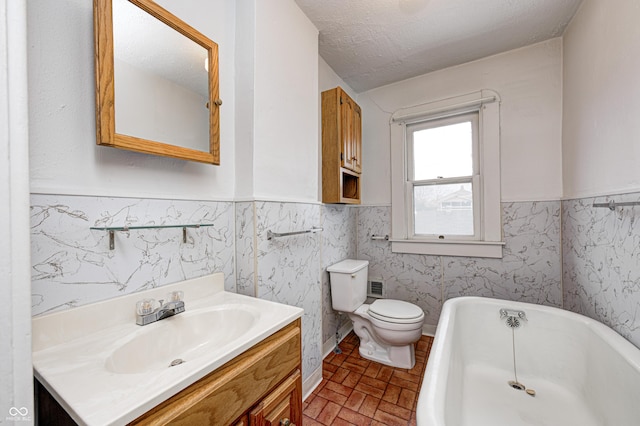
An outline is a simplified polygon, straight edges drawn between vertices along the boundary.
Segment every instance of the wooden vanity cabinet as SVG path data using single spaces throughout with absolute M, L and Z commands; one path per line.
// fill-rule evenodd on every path
M 179 425 L 184 426 L 229 425 L 246 426 L 279 424 L 301 425 L 302 420 L 301 341 L 301 323 L 298 319 L 251 348 L 205 377 L 130 423 L 132 425 Z
M 214 371 L 133 421 L 129 425 L 171 425 L 192 426 L 223 425 L 246 426 L 269 425 L 302 425 L 301 337 L 301 320 L 297 319 Z M 36 424 L 45 425 L 71 426 L 76 424 L 49 392 L 35 379 L 36 409 Z
M 323 203 L 341 203 L 360 204 L 360 175 L 362 171 L 362 127 L 361 108 L 341 87 L 322 92 L 322 179 Z

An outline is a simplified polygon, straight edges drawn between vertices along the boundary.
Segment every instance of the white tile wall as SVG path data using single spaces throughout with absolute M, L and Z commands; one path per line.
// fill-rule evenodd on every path
M 233 202 L 213 202 L 49 195 L 32 194 L 31 201 L 32 313 L 38 314 L 77 306 L 220 271 L 225 273 L 225 289 L 235 291 L 233 239 Z M 115 238 L 115 250 L 110 250 L 106 231 L 91 231 L 89 227 L 192 224 L 213 223 L 213 227 L 187 230 L 187 244 L 182 243 L 182 229 L 133 230 L 126 232 L 117 232 Z
M 443 285 L 444 299 L 463 295 L 474 296 L 482 296 L 554 306 L 562 308 L 562 292 L 560 278 L 561 273 L 560 202 L 502 203 L 504 247 L 502 259 L 456 258 L 443 258 Z
M 321 265 L 322 283 L 322 343 L 327 342 L 335 336 L 336 329 L 349 321 L 347 315 L 338 315 L 332 308 L 329 275 L 325 268 L 342 260 L 356 257 L 357 207 L 342 205 L 322 205 L 322 224 L 323 228 L 322 239 Z
M 391 217 L 391 207 L 359 207 L 358 212 L 358 258 L 369 260 L 369 278 L 381 279 L 386 287 L 386 297 L 411 302 L 421 307 L 425 313 L 425 324 L 437 324 L 438 319 L 442 304 L 441 281 L 442 274 L 440 257 L 392 253 L 390 242 L 383 240 L 372 240 L 370 235 L 390 235 Z
M 521 202 L 502 204 L 504 246 L 502 259 L 430 256 L 391 253 L 389 242 L 371 239 L 371 234 L 381 235 L 390 234 L 390 207 L 359 207 L 358 212 L 358 258 L 370 260 L 369 277 L 382 278 L 386 287 L 386 296 L 415 303 L 425 311 L 425 324 L 437 325 L 443 302 L 449 298 L 461 296 L 485 296 L 557 306 L 562 306 L 562 293 L 560 279 L 561 261 L 560 248 L 560 202 Z
M 608 202 L 610 198 L 616 201 L 640 201 L 640 194 L 636 193 L 610 197 L 591 198 L 563 201 L 563 239 L 563 280 L 565 308 L 588 316 L 606 324 L 640 348 L 640 229 L 636 223 L 640 218 L 640 207 L 622 207 L 612 211 L 607 208 L 592 208 L 594 202 Z
M 254 202 L 240 202 L 235 204 L 236 215 L 236 290 L 240 294 L 256 296 L 255 270 L 255 237 Z
M 302 375 L 304 380 L 320 367 L 322 362 L 322 293 L 320 281 L 320 258 L 321 232 L 276 238 L 267 240 L 267 231 L 282 233 L 309 229 L 321 226 L 320 215 L 321 206 L 317 204 L 262 202 L 255 202 L 256 251 L 257 297 L 303 308 L 302 327 Z
M 212 202 L 51 195 L 33 194 L 31 211 L 33 315 L 68 308 L 219 271 L 224 272 L 227 290 L 302 307 L 305 311 L 303 319 L 303 378 L 307 377 L 321 366 L 322 344 L 334 336 L 339 320 L 331 306 L 328 266 L 345 258 L 370 260 L 369 276 L 385 282 L 387 296 L 415 303 L 425 311 L 427 324 L 436 324 L 444 301 L 449 298 L 466 295 L 486 296 L 558 306 L 577 311 L 609 325 L 636 344 L 640 344 L 640 233 L 635 225 L 640 207 L 612 211 L 592 208 L 593 199 L 563 201 L 561 218 L 559 202 L 531 202 L 503 203 L 504 255 L 502 259 L 426 256 L 391 253 L 389 242 L 371 239 L 371 234 L 381 235 L 390 234 L 390 207 L 383 207 L 267 202 Z M 176 224 L 184 223 L 214 223 L 212 228 L 188 229 L 188 243 L 183 245 L 181 228 L 122 232 L 116 234 L 116 250 L 109 251 L 107 233 L 88 229 L 93 226 Z M 266 231 L 285 232 L 306 229 L 322 225 L 323 232 L 266 240 Z M 630 194 L 616 200 L 640 200 L 640 194 Z

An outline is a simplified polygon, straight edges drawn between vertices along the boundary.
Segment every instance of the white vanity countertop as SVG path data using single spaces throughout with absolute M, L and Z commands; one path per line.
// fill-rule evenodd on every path
M 213 371 L 289 323 L 302 316 L 303 309 L 224 291 L 223 274 L 219 273 L 60 312 L 33 317 L 33 361 L 35 376 L 67 411 L 75 421 L 82 425 L 120 425 L 131 421 Z M 115 350 L 156 327 L 174 326 L 168 322 L 183 316 L 225 307 L 240 307 L 255 318 L 248 330 L 239 337 L 219 346 L 209 340 L 195 358 L 184 355 L 185 363 L 172 367 L 151 368 L 132 373 L 115 373 L 108 366 L 108 360 Z M 146 326 L 135 325 L 135 302 L 144 298 L 164 299 L 167 293 L 176 290 L 184 291 L 185 312 Z M 226 325 L 222 324 L 208 324 L 212 330 Z

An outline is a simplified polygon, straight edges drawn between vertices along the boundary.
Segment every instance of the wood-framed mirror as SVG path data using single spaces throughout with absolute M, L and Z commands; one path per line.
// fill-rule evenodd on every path
M 219 113 L 222 102 L 219 97 L 218 52 L 217 44 L 186 23 L 151 0 L 94 0 L 94 27 L 96 90 L 96 144 L 151 154 L 218 165 L 220 164 L 220 128 Z

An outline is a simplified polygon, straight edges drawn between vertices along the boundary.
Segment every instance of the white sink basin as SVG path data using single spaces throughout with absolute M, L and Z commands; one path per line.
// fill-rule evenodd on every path
M 303 309 L 224 291 L 224 274 L 218 273 L 126 295 L 93 304 L 35 317 L 32 321 L 34 374 L 77 423 L 82 426 L 119 426 L 130 422 L 217 369 L 291 322 L 302 317 Z M 183 291 L 186 311 L 182 313 L 145 326 L 136 325 L 134 309 L 137 301 L 146 298 L 162 299 L 171 291 Z M 171 362 L 179 358 L 185 361 L 170 368 Z
M 247 306 L 231 305 L 182 313 L 142 327 L 127 342 L 116 348 L 106 360 L 105 366 L 107 370 L 117 373 L 138 373 L 176 367 L 205 354 L 213 348 L 218 349 L 242 337 L 255 323 L 259 313 Z

